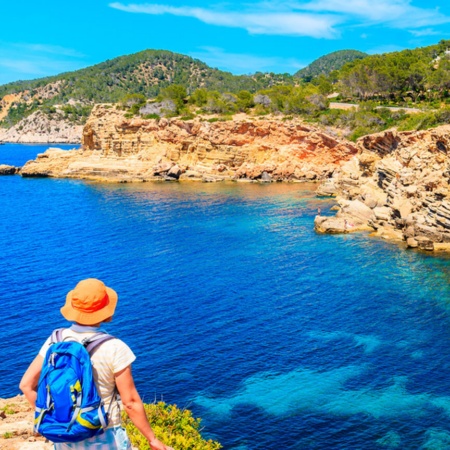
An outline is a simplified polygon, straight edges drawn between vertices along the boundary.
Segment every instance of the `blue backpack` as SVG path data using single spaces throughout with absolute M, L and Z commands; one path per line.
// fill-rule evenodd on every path
M 90 356 L 102 343 L 114 338 L 113 336 L 100 332 L 80 343 L 74 340 L 62 341 L 62 329 L 57 329 L 52 333 L 50 346 L 45 357 L 38 385 L 35 415 L 34 431 L 42 435 L 54 443 L 65 442 L 78 442 L 102 433 L 107 428 L 109 411 L 105 413 L 104 407 L 94 382 L 92 366 Z

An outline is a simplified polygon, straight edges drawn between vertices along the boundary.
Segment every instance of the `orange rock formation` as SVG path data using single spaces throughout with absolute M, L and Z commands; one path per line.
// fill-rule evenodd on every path
M 248 117 L 240 120 L 211 122 L 198 120 L 186 121 L 175 119 L 126 119 L 123 112 L 111 106 L 96 106 L 83 130 L 82 150 L 67 152 L 49 150 L 21 170 L 24 176 L 45 176 L 87 178 L 117 181 L 141 181 L 164 177 L 179 179 L 200 179 L 210 181 L 234 179 L 296 180 L 301 181 L 321 179 L 331 175 L 335 169 L 357 152 L 357 146 L 347 141 L 341 141 L 297 120 L 267 119 L 256 119 Z

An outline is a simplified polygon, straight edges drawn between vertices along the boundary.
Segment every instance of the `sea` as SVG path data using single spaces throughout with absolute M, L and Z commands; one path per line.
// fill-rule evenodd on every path
M 314 184 L 196 183 L 192 182 L 102 183 L 68 179 L 22 178 L 18 175 L 0 177 L 0 397 L 15 396 L 22 374 L 52 330 L 67 324 L 59 312 L 68 291 L 82 278 L 97 277 L 120 294 L 116 315 L 106 330 L 128 343 L 138 358 L 132 367 L 138 389 L 145 402 L 162 401 L 190 410 L 201 419 L 202 436 L 219 441 L 225 450 L 289 449 L 450 449 L 450 257 L 423 253 L 361 233 L 342 235 L 319 235 L 314 232 L 313 221 L 319 207 L 324 215 L 332 215 L 333 199 L 316 197 Z M 49 146 L 6 144 L 0 146 L 0 163 L 20 166 Z

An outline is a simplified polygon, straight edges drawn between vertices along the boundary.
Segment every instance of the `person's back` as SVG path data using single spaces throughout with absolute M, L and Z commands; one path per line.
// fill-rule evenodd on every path
M 107 410 L 110 410 L 110 418 L 105 433 L 93 437 L 77 443 L 61 443 L 55 444 L 55 450 L 76 449 L 95 449 L 99 450 L 130 449 L 131 447 L 125 431 L 121 426 L 120 410 L 116 393 L 120 394 L 124 409 L 136 426 L 148 440 L 152 450 L 172 450 L 156 439 L 149 424 L 139 395 L 135 387 L 130 365 L 135 361 L 135 356 L 127 344 L 119 339 L 111 339 L 101 344 L 91 355 L 91 360 L 96 386 Z M 65 305 L 61 310 L 62 315 L 68 320 L 74 322 L 70 328 L 63 330 L 62 335 L 62 340 L 76 340 L 80 342 L 101 331 L 100 325 L 106 322 L 110 322 L 114 313 L 118 297 L 114 290 L 105 286 L 101 281 L 94 279 L 88 279 L 80 282 L 73 291 L 68 292 Z M 52 343 L 50 335 L 23 376 L 20 387 L 31 404 L 35 406 L 37 386 L 46 352 Z

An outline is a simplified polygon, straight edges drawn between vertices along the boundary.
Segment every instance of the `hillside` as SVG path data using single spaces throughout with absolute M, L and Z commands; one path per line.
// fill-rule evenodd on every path
M 294 74 L 294 77 L 298 77 L 303 79 L 306 81 L 310 81 L 311 79 L 320 75 L 329 75 L 332 71 L 339 70 L 347 63 L 358 59 L 362 59 L 368 56 L 366 53 L 354 50 L 341 50 L 323 56 L 317 59 L 307 66 Z
M 180 54 L 159 50 L 146 50 L 135 54 L 123 56 L 83 69 L 54 76 L 28 81 L 19 81 L 0 86 L 0 115 L 3 127 L 10 127 L 26 116 L 39 109 L 49 113 L 55 113 L 55 105 L 71 105 L 68 111 L 61 109 L 62 118 L 77 123 L 84 122 L 93 104 L 100 103 L 117 102 L 127 94 L 141 94 L 148 98 L 153 98 L 164 88 L 172 84 L 177 84 L 186 88 L 188 94 L 200 87 L 221 92 L 237 92 L 241 90 L 254 91 L 277 84 L 293 84 L 292 77 L 286 74 L 282 75 L 257 73 L 251 76 L 235 76 L 230 73 L 211 68 L 201 61 Z M 15 103 L 5 100 L 15 95 Z
M 434 108 L 440 106 L 441 101 L 447 102 L 449 98 L 450 78 L 450 40 L 443 40 L 435 45 L 389 53 L 368 56 L 361 60 L 356 60 L 343 66 L 338 75 L 339 79 L 339 91 L 348 98 L 361 100 L 376 99 L 392 102 L 398 104 L 421 101 Z
M 244 76 L 235 76 L 230 73 L 211 68 L 202 62 L 186 56 L 166 51 L 149 50 L 121 57 L 81 70 L 36 80 L 11 83 L 0 87 L 0 141 L 19 142 L 79 142 L 81 126 L 85 124 L 94 105 L 102 103 L 127 111 L 127 117 L 159 118 L 164 117 L 178 117 L 189 120 L 199 115 L 211 120 L 231 120 L 234 114 L 245 113 L 255 116 L 274 115 L 296 116 L 331 129 L 332 133 L 354 140 L 361 136 L 394 127 L 404 130 L 429 128 L 450 122 L 450 41 L 441 40 L 437 45 L 371 56 L 355 51 L 347 50 L 326 55 L 293 76 L 286 74 L 260 73 Z M 342 102 L 351 104 L 345 111 L 330 108 L 329 96 L 332 92 Z M 321 73 L 316 76 L 306 74 Z

